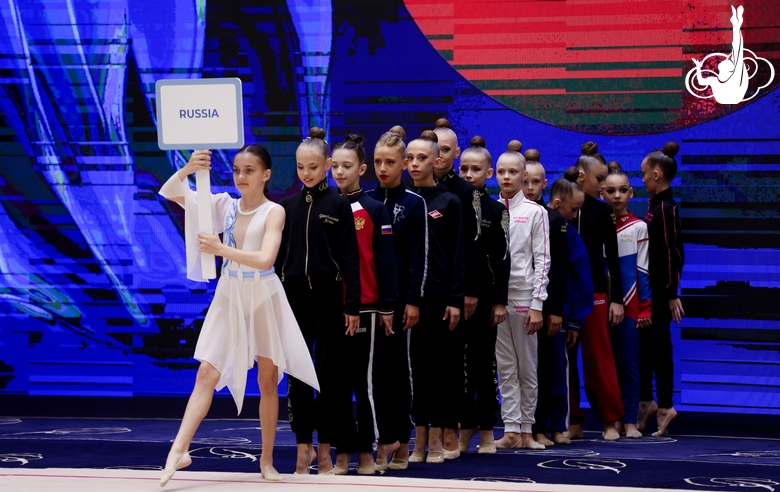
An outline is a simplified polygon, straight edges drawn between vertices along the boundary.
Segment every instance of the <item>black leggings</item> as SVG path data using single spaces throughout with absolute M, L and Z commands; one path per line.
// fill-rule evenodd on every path
M 652 310 L 652 324 L 648 327 L 639 329 L 640 353 L 640 401 L 653 401 L 653 380 L 655 376 L 657 403 L 660 408 L 670 408 L 674 405 L 672 400 L 673 386 L 673 352 L 670 326 L 672 319 L 668 301 L 663 293 L 652 292 L 653 297 Z
M 463 331 L 464 347 L 463 370 L 465 375 L 464 394 L 464 400 L 461 408 L 460 419 L 461 428 L 468 429 L 492 430 L 496 422 L 496 414 L 499 410 L 495 352 L 497 332 L 497 326 L 492 325 L 492 305 L 488 299 L 480 299 L 474 313 L 470 319 L 461 323 Z

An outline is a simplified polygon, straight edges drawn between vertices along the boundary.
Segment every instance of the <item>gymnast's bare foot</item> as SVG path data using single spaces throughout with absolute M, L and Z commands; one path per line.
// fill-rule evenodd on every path
M 517 444 L 521 444 L 521 438 L 520 433 L 512 432 L 505 432 L 503 437 L 497 441 L 495 443 L 497 449 L 513 449 L 519 445 Z
M 642 433 L 637 429 L 637 425 L 635 424 L 625 424 L 625 430 L 626 438 L 640 438 L 642 437 Z
M 297 447 L 298 452 L 297 456 L 296 469 L 295 474 L 309 474 L 309 468 L 316 458 L 317 456 L 311 443 L 305 444 L 298 444 Z
M 562 434 L 567 438 L 571 440 L 582 439 L 584 438 L 581 424 L 570 424 L 569 429 Z
M 677 413 L 673 406 L 670 408 L 659 408 L 657 414 L 658 430 L 652 434 L 655 437 L 660 437 L 668 435 L 668 427 L 671 422 L 677 415 Z
M 603 436 L 604 440 L 609 441 L 616 441 L 620 438 L 620 434 L 618 432 L 616 427 L 615 422 L 604 423 L 604 431 Z
M 527 433 L 523 432 L 521 435 L 521 443 L 516 447 L 520 447 L 524 449 L 539 450 L 544 450 L 546 446 L 534 440 L 532 433 Z

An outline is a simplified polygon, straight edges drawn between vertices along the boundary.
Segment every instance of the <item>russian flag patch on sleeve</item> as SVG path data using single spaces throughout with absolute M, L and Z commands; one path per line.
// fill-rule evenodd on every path
M 383 235 L 390 234 L 392 234 L 392 229 L 391 225 L 382 225 L 381 227 L 381 231 Z

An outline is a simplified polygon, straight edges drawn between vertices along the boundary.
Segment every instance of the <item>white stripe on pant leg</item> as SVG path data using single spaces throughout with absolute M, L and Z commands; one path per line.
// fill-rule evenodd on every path
M 506 320 L 499 325 L 497 333 L 496 349 L 495 349 L 500 391 L 502 399 L 501 408 L 501 416 L 505 426 L 505 432 L 520 432 L 519 391 L 519 377 L 513 340 L 513 326 L 516 322 L 516 316 L 508 313 Z
M 367 377 L 367 392 L 372 414 L 373 422 L 375 445 L 379 435 L 373 393 L 373 363 L 375 338 L 376 318 L 376 313 L 371 313 L 370 342 L 370 347 Z
M 564 355 L 566 362 L 566 376 L 565 380 L 566 396 L 566 410 L 565 425 L 567 429 L 570 425 L 570 412 L 571 410 L 569 394 L 570 389 L 569 380 L 569 367 L 568 348 L 566 343 L 564 343 Z M 568 339 L 568 336 L 564 337 Z
M 409 421 L 413 423 L 411 416 L 412 403 L 414 399 L 414 386 L 410 352 L 411 332 L 411 328 L 406 331 L 406 352 L 408 371 L 409 377 L 410 399 L 408 411 L 408 415 Z

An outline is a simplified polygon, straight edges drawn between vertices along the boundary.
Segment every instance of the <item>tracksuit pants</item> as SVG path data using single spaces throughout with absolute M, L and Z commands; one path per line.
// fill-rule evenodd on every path
M 640 401 L 653 401 L 653 377 L 655 377 L 657 399 L 657 403 L 660 408 L 670 408 L 674 405 L 672 400 L 673 386 L 673 358 L 671 332 L 671 326 L 672 318 L 665 292 L 659 292 L 653 291 L 652 325 L 639 331 L 640 353 Z
M 582 345 L 582 361 L 586 395 L 591 406 L 602 423 L 614 422 L 622 419 L 624 414 L 623 404 L 618 384 L 608 325 L 608 302 L 606 293 L 595 293 L 593 309 L 585 319 L 577 343 L 569 351 L 570 369 L 576 368 L 576 360 L 578 345 Z M 571 419 L 573 423 L 581 423 L 584 419 L 584 414 L 580 408 L 579 374 L 577 370 L 570 370 Z
M 462 322 L 463 330 L 464 347 L 463 368 L 465 377 L 464 392 L 464 400 L 461 407 L 460 422 L 462 429 L 472 429 L 477 427 L 481 430 L 492 430 L 496 421 L 496 414 L 499 408 L 495 350 L 497 333 L 497 326 L 492 325 L 492 303 L 487 299 L 480 299 L 474 313 L 470 319 Z
M 398 304 L 395 309 L 393 328 L 394 334 L 384 335 L 384 327 L 377 328 L 375 338 L 374 381 L 374 389 L 377 421 L 379 434 L 378 444 L 409 443 L 413 423 L 411 419 L 412 395 L 411 366 L 409 347 L 410 337 L 415 327 L 405 332 L 403 320 L 405 304 Z
M 376 422 L 374 398 L 373 369 L 375 339 L 379 316 L 375 311 L 360 314 L 360 322 L 358 330 L 351 336 L 343 334 L 340 343 L 343 355 L 339 360 L 337 405 L 338 431 L 334 441 L 338 453 L 373 452 L 379 433 Z M 357 420 L 353 411 L 353 393 L 357 410 Z
M 611 339 L 619 386 L 624 409 L 623 423 L 628 424 L 636 424 L 639 407 L 640 385 L 639 356 L 639 344 L 640 330 L 636 329 L 636 320 L 626 317 L 620 324 L 611 328 Z
M 568 355 L 566 345 L 566 330 L 561 330 L 552 337 L 548 336 L 547 315 L 543 327 L 537 334 L 538 344 L 538 400 L 533 429 L 534 434 L 546 434 L 550 432 L 563 432 L 567 430 L 570 422 L 569 383 L 569 372 Z
M 501 414 L 506 432 L 531 433 L 537 401 L 537 334 L 528 335 L 528 329 L 524 327 L 532 299 L 518 300 L 509 298 L 507 309 L 507 319 L 497 327 L 496 356 L 500 391 L 502 399 Z
M 412 330 L 410 348 L 413 386 L 412 397 L 412 414 L 415 425 L 458 430 L 459 404 L 462 400 L 464 379 L 462 366 L 463 354 L 463 346 L 457 328 L 453 331 L 449 330 L 450 319 L 442 320 L 448 303 L 445 296 L 426 296 L 421 306 L 419 323 Z
M 319 443 L 330 444 L 335 437 L 335 427 L 337 420 L 338 371 L 341 348 L 339 343 L 343 341 L 343 335 L 346 330 L 343 312 L 343 285 L 331 279 L 327 280 L 312 278 L 312 289 L 305 277 L 301 279 L 287 279 L 284 283 L 285 292 L 313 359 L 315 368 L 320 385 L 320 391 L 315 398 L 315 390 L 305 383 L 293 377 L 288 377 L 288 412 L 291 429 L 295 434 L 297 444 L 312 443 L 313 432 L 317 430 Z

